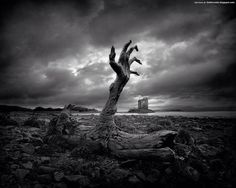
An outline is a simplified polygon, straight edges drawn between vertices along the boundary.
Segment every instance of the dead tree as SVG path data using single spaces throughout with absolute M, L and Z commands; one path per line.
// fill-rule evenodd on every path
M 83 135 L 84 143 L 88 142 L 90 146 L 102 146 L 94 148 L 102 148 L 107 150 L 114 155 L 119 157 L 126 158 L 148 158 L 152 157 L 166 160 L 170 159 L 174 156 L 174 152 L 168 147 L 173 144 L 173 140 L 177 133 L 175 131 L 165 130 L 159 131 L 152 134 L 130 134 L 119 129 L 116 125 L 114 121 L 114 116 L 117 110 L 117 103 L 120 95 L 123 89 L 129 80 L 131 74 L 140 75 L 135 71 L 130 70 L 132 63 L 136 62 L 142 64 L 138 58 L 134 57 L 130 60 L 130 55 L 134 50 L 138 51 L 137 45 L 129 48 L 131 41 L 125 44 L 121 52 L 118 62 L 115 61 L 115 49 L 112 45 L 111 51 L 109 57 L 109 63 L 111 67 L 116 74 L 116 78 L 110 86 L 109 91 L 109 96 L 107 101 L 100 115 L 99 123 L 90 131 Z

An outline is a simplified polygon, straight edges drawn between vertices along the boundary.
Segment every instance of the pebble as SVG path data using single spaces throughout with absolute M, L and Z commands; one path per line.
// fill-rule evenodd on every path
M 134 174 L 133 176 L 129 177 L 128 181 L 130 181 L 128 182 L 132 184 L 136 184 L 140 183 L 140 181 Z
M 28 143 L 26 144 L 24 144 L 22 148 L 22 151 L 28 154 L 33 154 L 35 150 L 34 146 L 32 144 Z
M 47 166 L 40 166 L 39 169 L 42 173 L 51 173 L 55 171 L 57 169 Z
M 158 178 L 151 174 L 150 174 L 146 177 L 146 181 L 150 183 L 155 183 L 158 179 Z
M 213 157 L 220 153 L 221 151 L 220 149 L 213 146 L 211 146 L 207 144 L 202 144 L 197 147 L 203 156 L 208 158 L 209 157 Z
M 22 181 L 25 177 L 30 171 L 25 169 L 18 169 L 14 172 L 13 172 L 18 179 Z
M 42 188 L 44 187 L 40 184 L 36 184 L 35 183 L 34 188 Z
M 42 163 L 46 163 L 50 161 L 50 157 L 44 156 L 43 155 L 40 159 Z
M 165 173 L 168 175 L 172 174 L 172 169 L 169 167 L 165 169 Z
M 32 162 L 28 161 L 30 162 L 24 163 L 23 162 L 22 166 L 27 169 L 32 169 L 33 167 L 33 166 Z
M 67 188 L 67 185 L 64 183 L 57 183 L 53 185 L 53 188 Z
M 114 170 L 113 170 L 110 175 L 111 179 L 116 180 L 120 180 L 125 178 L 130 175 L 130 171 L 123 169 L 118 168 Z
M 10 168 L 15 169 L 19 168 L 19 165 L 15 164 L 12 164 L 10 167 Z
M 65 178 L 67 180 L 70 182 L 76 182 L 80 180 L 81 178 L 85 178 L 84 177 L 83 175 L 66 175 Z
M 74 183 L 78 183 L 82 186 L 86 186 L 85 187 L 89 185 L 90 183 L 90 182 L 87 176 L 81 175 L 69 175 L 65 176 L 65 179 L 69 182 Z
M 37 180 L 42 183 L 48 183 L 52 181 L 52 178 L 50 174 L 41 174 L 43 175 L 38 175 Z
M 193 180 L 196 181 L 198 181 L 200 176 L 199 172 L 197 170 L 190 166 L 188 166 L 185 168 L 185 172 L 187 176 L 188 177 Z
M 54 179 L 57 181 L 61 181 L 64 176 L 64 173 L 62 172 L 54 172 Z
M 135 172 L 135 174 L 140 180 L 145 181 L 146 180 L 146 176 L 145 175 L 142 171 L 137 171 L 139 172 Z

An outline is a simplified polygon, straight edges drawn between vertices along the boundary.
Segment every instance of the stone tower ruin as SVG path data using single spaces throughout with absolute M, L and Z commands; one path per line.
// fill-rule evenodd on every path
M 144 98 L 143 98 L 139 100 L 138 101 L 138 109 L 148 109 L 148 98 L 146 97 Z

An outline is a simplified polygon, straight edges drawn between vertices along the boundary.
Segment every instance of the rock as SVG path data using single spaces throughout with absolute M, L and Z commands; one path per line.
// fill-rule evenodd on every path
M 191 159 L 190 162 L 190 166 L 191 166 L 195 169 L 201 173 L 206 174 L 208 172 L 209 168 L 207 165 L 207 163 L 206 165 L 203 161 L 196 159 Z
M 85 187 L 89 185 L 90 183 L 90 181 L 87 176 L 84 176 L 79 179 L 79 184 L 83 187 Z
M 165 173 L 168 175 L 172 174 L 172 169 L 169 167 L 165 169 Z
M 53 184 L 53 188 L 67 188 L 67 185 L 64 183 L 55 183 L 57 184 Z
M 150 125 L 149 127 L 148 125 L 147 133 L 150 133 L 158 131 L 163 129 L 164 128 L 160 125 Z
M 10 118 L 10 114 L 0 114 L 0 125 L 5 125 L 3 126 L 9 125 L 18 126 L 18 123 L 14 120 Z
M 158 181 L 160 177 L 160 171 L 156 169 L 154 169 L 150 172 L 152 173 L 150 174 L 146 177 L 146 181 L 150 183 L 154 183 Z
M 32 136 L 37 137 L 39 137 L 38 133 L 40 130 L 40 128 L 36 127 L 28 127 L 27 130 L 32 133 Z
M 192 127 L 192 130 L 197 131 L 202 131 L 202 128 L 198 127 Z
M 34 153 L 35 149 L 33 145 L 29 143 L 28 144 L 24 144 L 22 148 L 22 151 L 28 154 L 32 154 L 31 155 Z
M 22 166 L 27 169 L 32 169 L 33 167 L 33 166 L 32 162 L 28 161 L 27 163 L 23 163 Z
M 187 158 L 191 152 L 191 147 L 187 145 L 184 144 L 176 143 L 174 147 L 174 149 L 177 155 L 182 157 Z
M 38 174 L 37 179 L 40 183 L 48 183 L 52 181 L 52 178 L 50 174 L 41 174 L 43 175 L 39 175 Z
M 174 140 L 174 143 L 182 144 L 187 145 L 194 145 L 194 140 L 188 131 L 187 131 L 183 129 L 179 130 L 177 135 Z
M 110 178 L 116 181 L 118 181 L 124 179 L 130 175 L 131 174 L 130 171 L 123 169 L 118 168 L 114 170 L 113 170 L 110 175 Z
M 34 188 L 43 188 L 43 185 L 37 183 L 37 184 L 34 185 Z
M 9 175 L 3 174 L 2 176 L 1 174 L 0 182 L 0 186 L 3 187 L 13 187 L 11 186 L 15 187 L 12 185 L 16 185 L 16 181 L 17 181 L 15 177 L 13 176 L 15 175 Z
M 221 152 L 221 149 L 217 148 L 213 146 L 211 146 L 207 144 L 202 144 L 198 146 L 197 147 L 202 155 L 202 156 L 207 158 L 216 156 L 217 155 Z
M 212 170 L 217 171 L 221 171 L 225 168 L 223 163 L 221 159 L 214 159 L 210 161 L 210 166 Z
M 61 181 L 64 176 L 64 173 L 62 172 L 54 172 L 54 179 L 57 181 Z
M 129 176 L 128 182 L 132 184 L 139 184 L 140 182 L 140 180 L 134 175 L 130 177 Z
M 120 167 L 127 167 L 125 168 L 130 167 L 131 167 L 135 165 L 137 162 L 137 160 L 135 159 L 129 159 L 131 160 L 127 160 L 120 163 Z
M 146 177 L 146 181 L 150 183 L 154 183 L 159 180 L 157 179 L 159 178 L 157 178 L 151 174 Z
M 24 163 L 25 162 L 33 160 L 33 156 L 29 154 L 25 153 L 22 153 L 21 159 Z
M 28 126 L 32 127 L 41 128 L 39 127 L 43 124 L 42 123 L 41 121 L 37 119 L 38 118 L 34 116 L 29 118 L 24 122 L 23 126 Z
M 65 178 L 67 181 L 72 182 L 76 182 L 83 176 L 81 175 L 66 175 Z
M 88 186 L 90 182 L 87 176 L 81 175 L 66 175 L 68 176 L 64 176 L 67 181 L 71 183 L 77 183 L 81 185 L 82 186 Z
M 53 154 L 54 150 L 54 148 L 53 148 L 47 144 L 44 144 L 37 149 L 37 153 L 39 153 L 39 154 L 47 156 Z
M 9 155 L 10 158 L 14 160 L 18 160 L 23 154 L 20 153 L 20 151 L 16 151 L 12 154 L 14 155 Z
M 39 169 L 40 172 L 43 173 L 51 173 L 55 171 L 56 171 L 56 169 L 48 166 L 40 166 Z
M 187 166 L 185 169 L 185 175 L 189 178 L 194 181 L 198 181 L 200 176 L 199 172 L 197 170 L 190 166 Z
M 42 163 L 48 163 L 49 162 L 51 158 L 46 156 L 42 156 L 40 159 Z
M 80 131 L 87 131 L 91 130 L 94 126 L 88 126 L 81 124 L 82 125 L 78 125 L 80 126 L 78 127 Z
M 42 163 L 46 163 L 50 161 L 51 159 L 51 158 L 46 156 L 42 156 L 41 158 L 40 156 L 40 161 L 41 159 Z
M 25 177 L 30 171 L 25 169 L 24 169 L 18 169 L 14 172 L 12 173 L 15 174 L 15 175 L 21 182 Z
M 141 171 L 137 171 L 136 173 L 135 171 L 135 174 L 140 180 L 145 181 L 146 179 L 146 178 L 145 174 Z
M 168 126 L 169 127 L 173 125 L 173 122 L 169 119 L 162 119 L 158 120 L 157 124 L 161 125 L 162 126 Z
M 99 178 L 101 175 L 101 171 L 99 167 L 95 167 L 92 172 L 91 175 L 93 178 Z
M 31 138 L 30 142 L 35 146 L 39 146 L 43 145 L 43 140 L 41 138 L 31 137 Z
M 13 164 L 9 167 L 12 169 L 16 169 L 19 168 L 19 165 L 15 164 Z

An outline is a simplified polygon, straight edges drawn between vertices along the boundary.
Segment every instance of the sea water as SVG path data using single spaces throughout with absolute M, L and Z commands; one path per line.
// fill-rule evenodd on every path
M 162 116 L 160 117 L 169 116 L 175 116 L 192 117 L 204 117 L 221 118 L 236 118 L 236 111 L 203 111 L 197 112 L 173 111 L 158 111 L 160 112 L 146 113 L 133 113 L 121 112 L 117 112 L 116 115 L 139 115 L 156 116 Z M 72 113 L 75 115 L 89 115 L 93 114 L 95 115 L 99 115 L 99 113 Z

